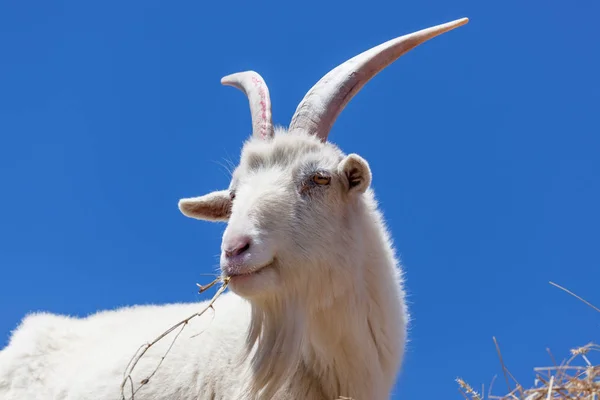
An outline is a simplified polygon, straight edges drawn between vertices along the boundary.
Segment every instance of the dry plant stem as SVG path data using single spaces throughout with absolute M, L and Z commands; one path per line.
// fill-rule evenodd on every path
M 223 279 L 219 278 L 221 277 L 217 278 L 210 283 L 204 286 L 197 283 L 196 285 L 199 287 L 199 291 L 198 293 L 200 294 L 214 286 L 217 283 Z
M 497 352 L 501 365 L 502 369 L 505 379 L 508 390 L 511 391 L 509 380 L 507 374 L 507 369 L 504 363 L 496 337 L 493 337 L 493 341 L 494 341 Z
M 569 294 L 578 299 L 584 303 L 598 312 L 600 312 L 600 308 L 597 307 L 567 289 L 551 281 L 549 283 L 554 286 L 564 291 Z
M 456 381 L 459 385 L 459 392 L 468 400 L 469 400 L 469 398 L 466 394 L 470 395 L 472 400 L 482 400 L 482 398 L 479 393 L 478 393 L 467 383 L 462 379 L 457 377 Z M 483 389 L 482 392 L 483 394 Z
M 128 380 L 131 382 L 131 395 L 130 400 L 134 400 L 135 395 L 139 389 L 149 382 L 151 378 L 155 375 L 162 363 L 172 348 L 175 342 L 183 330 L 187 325 L 191 319 L 203 315 L 207 310 L 212 308 L 215 301 L 226 289 L 229 282 L 229 277 L 217 279 L 204 287 L 199 285 L 202 292 L 215 285 L 219 281 L 223 281 L 222 285 L 218 290 L 205 308 L 174 325 L 160 335 L 150 343 L 142 346 L 138 349 L 127 365 L 124 374 L 124 378 L 121 385 L 121 399 L 125 400 L 125 387 Z M 150 375 L 142 380 L 137 389 L 135 389 L 131 375 L 134 369 L 140 360 L 148 350 L 151 347 L 179 327 L 181 328 L 175 336 L 165 353 L 156 367 Z
M 469 400 L 469 398 L 465 392 L 460 388 L 458 388 L 459 393 L 461 393 L 463 397 L 467 400 Z
M 493 386 L 497 377 L 497 375 L 493 375 L 495 376 L 493 377 L 488 390 L 488 398 L 490 397 L 492 392 Z
M 550 400 L 552 396 L 552 393 L 554 381 L 554 376 L 552 376 L 550 382 L 547 396 L 547 400 Z

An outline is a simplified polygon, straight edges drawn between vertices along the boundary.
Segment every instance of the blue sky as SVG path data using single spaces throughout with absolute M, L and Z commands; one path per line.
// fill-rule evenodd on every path
M 286 125 L 304 93 L 330 68 L 370 47 L 397 36 L 467 15 L 471 23 L 413 50 L 371 81 L 341 114 L 329 138 L 348 152 L 357 152 L 368 160 L 375 176 L 373 182 L 405 267 L 414 321 L 408 355 L 393 398 L 420 398 L 426 389 L 430 398 L 460 398 L 453 379 L 460 375 L 474 385 L 487 384 L 500 370 L 491 336 L 498 337 L 507 364 L 523 383 L 532 383 L 531 367 L 548 364 L 547 346 L 560 358 L 572 347 L 599 340 L 600 315 L 547 283 L 552 280 L 599 304 L 600 180 L 600 54 L 598 50 L 600 2 L 594 1 L 354 1 L 308 2 L 103 1 L 5 2 L 0 3 L 0 174 L 3 189 L 0 201 L 0 344 L 24 314 L 35 309 L 77 315 L 122 305 L 202 300 L 194 285 L 217 265 L 222 225 L 187 219 L 178 212 L 177 199 L 226 187 L 225 158 L 236 162 L 241 144 L 251 130 L 247 100 L 238 91 L 220 86 L 221 76 L 249 68 L 261 72 L 270 87 L 275 123 Z

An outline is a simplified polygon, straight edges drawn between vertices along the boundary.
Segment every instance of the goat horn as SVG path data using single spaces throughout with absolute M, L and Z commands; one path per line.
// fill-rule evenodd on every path
M 268 88 L 263 78 L 257 73 L 253 71 L 245 71 L 236 73 L 224 77 L 220 80 L 223 85 L 235 87 L 245 93 L 249 100 L 253 130 L 253 135 L 265 139 L 269 139 L 274 135 L 274 131 L 272 121 L 271 102 Z
M 386 42 L 368 50 L 350 59 L 332 70 L 317 82 L 307 93 L 298 106 L 292 118 L 289 128 L 290 132 L 297 129 L 316 135 L 324 142 L 327 140 L 330 130 L 339 114 L 356 93 L 374 76 L 401 56 L 412 49 L 430 39 L 467 23 L 469 18 L 463 18 L 457 20 L 418 31 Z

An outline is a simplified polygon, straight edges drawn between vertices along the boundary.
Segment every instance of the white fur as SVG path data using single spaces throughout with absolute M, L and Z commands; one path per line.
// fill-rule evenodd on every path
M 231 188 L 236 193 L 232 203 L 226 191 L 181 201 L 180 207 L 184 214 L 199 219 L 228 221 L 223 243 L 236 235 L 247 235 L 253 239 L 249 251 L 233 262 L 221 257 L 222 268 L 227 271 L 248 272 L 268 263 L 268 268 L 246 278 L 231 281 L 230 291 L 219 298 L 210 312 L 193 320 L 183 332 L 156 374 L 134 397 L 139 400 L 244 399 L 335 399 L 343 395 L 359 400 L 383 400 L 389 397 L 401 364 L 405 344 L 407 316 L 401 273 L 389 236 L 370 186 L 371 175 L 368 164 L 357 155 L 346 156 L 336 146 L 300 132 L 286 132 L 278 128 L 273 140 L 250 139 L 245 143 L 240 163 L 233 175 Z M 0 400 L 116 400 L 120 398 L 120 385 L 126 365 L 139 346 L 153 339 L 173 324 L 204 307 L 204 303 L 133 307 L 101 312 L 82 319 L 48 314 L 36 314 L 26 317 L 14 333 L 8 346 L 0 352 Z M 171 341 L 171 335 L 149 350 L 133 372 L 135 386 L 153 370 Z M 323 171 L 332 179 L 328 186 L 313 185 L 311 177 L 316 170 Z

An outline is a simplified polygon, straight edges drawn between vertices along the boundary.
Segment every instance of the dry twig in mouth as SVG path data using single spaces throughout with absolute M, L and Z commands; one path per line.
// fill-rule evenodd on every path
M 226 289 L 230 279 L 229 277 L 215 279 L 214 281 L 205 286 L 198 285 L 201 293 L 210 288 L 221 280 L 222 284 L 205 308 L 174 325 L 160 335 L 150 343 L 142 345 L 136 352 L 130 360 L 125 369 L 123 379 L 121 385 L 121 400 L 126 400 L 125 391 L 128 381 L 130 382 L 131 392 L 131 396 L 128 400 L 134 400 L 135 395 L 144 385 L 148 384 L 150 380 L 156 373 L 173 346 L 175 342 L 183 330 L 191 320 L 204 314 L 207 310 L 212 308 L 215 301 Z M 131 375 L 135 367 L 147 351 L 150 348 L 162 339 L 179 328 L 180 328 L 158 364 L 149 376 L 141 380 L 140 385 L 134 389 L 133 379 Z
M 222 281 L 222 278 L 218 277 L 220 278 L 217 278 L 208 284 L 203 286 L 203 285 L 197 283 L 195 284 L 199 287 L 199 291 L 198 293 L 200 294 L 214 286 L 214 285 L 220 281 Z M 228 277 L 226 279 L 228 282 L 230 278 Z

